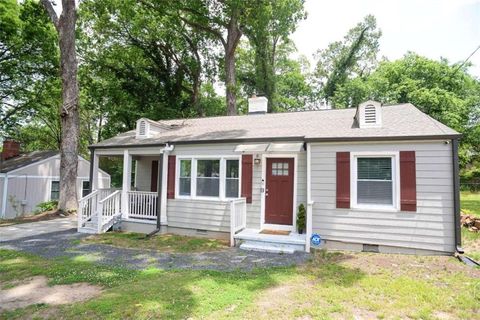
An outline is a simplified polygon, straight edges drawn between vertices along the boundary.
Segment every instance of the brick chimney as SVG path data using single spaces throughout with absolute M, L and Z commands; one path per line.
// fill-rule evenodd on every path
M 17 156 L 20 154 L 20 143 L 14 140 L 6 138 L 3 142 L 3 147 L 1 155 L 2 160 L 6 160 Z

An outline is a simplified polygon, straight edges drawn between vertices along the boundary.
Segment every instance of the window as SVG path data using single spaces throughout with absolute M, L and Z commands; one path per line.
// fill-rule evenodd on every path
M 225 196 L 228 198 L 235 198 L 239 197 L 239 161 L 237 160 L 226 160 L 226 171 Z
M 197 160 L 197 173 L 196 186 L 197 196 L 219 197 L 220 185 L 220 160 Z
M 288 169 L 289 171 L 289 163 L 287 162 L 276 162 L 272 163 L 272 175 L 275 176 L 288 176 L 289 174 Z
M 50 200 L 58 200 L 59 198 L 60 189 L 59 185 L 59 181 L 52 181 L 51 184 L 51 191 Z
M 207 159 L 197 158 L 179 158 L 177 165 L 178 179 L 177 196 L 218 198 L 222 199 L 227 198 L 238 198 L 240 195 L 240 163 L 239 159 L 223 158 L 216 158 Z
M 83 181 L 82 182 L 82 197 L 84 197 L 88 195 L 90 191 L 90 182 L 87 180 Z
M 180 160 L 179 187 L 179 195 L 188 196 L 191 194 L 191 160 Z
M 357 164 L 356 177 L 356 203 L 359 205 L 371 205 L 394 206 L 394 200 L 393 169 L 393 157 L 357 157 L 356 166 Z

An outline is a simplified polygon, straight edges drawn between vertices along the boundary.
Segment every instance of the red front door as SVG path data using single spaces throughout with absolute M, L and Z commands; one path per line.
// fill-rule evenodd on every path
M 271 224 L 292 225 L 293 221 L 293 205 L 294 183 L 294 158 L 267 158 L 266 177 L 265 204 L 265 224 Z

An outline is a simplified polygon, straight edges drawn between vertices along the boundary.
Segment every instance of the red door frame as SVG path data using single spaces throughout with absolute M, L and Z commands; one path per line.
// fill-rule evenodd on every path
M 264 224 L 271 225 L 282 225 L 292 227 L 295 225 L 295 197 L 295 168 L 296 162 L 295 157 L 281 156 L 276 157 L 266 157 L 265 166 L 264 220 Z M 288 163 L 288 175 L 282 174 L 283 166 L 280 171 L 281 175 L 272 175 L 272 167 L 273 163 Z

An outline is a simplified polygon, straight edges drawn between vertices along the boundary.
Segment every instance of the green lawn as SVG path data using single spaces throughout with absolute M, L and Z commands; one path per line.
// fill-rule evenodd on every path
M 462 247 L 464 248 L 467 255 L 480 262 L 480 232 L 475 233 L 469 231 L 465 228 L 462 228 Z M 474 193 L 466 191 L 461 191 L 461 209 L 463 213 L 473 214 L 474 215 L 480 217 L 480 193 Z
M 103 234 L 95 235 L 84 239 L 83 242 L 88 243 L 94 243 L 105 244 L 124 248 L 151 249 L 166 252 L 200 252 L 221 250 L 228 248 L 228 241 L 196 237 L 190 237 L 170 234 L 156 235 L 147 238 L 144 234 L 125 232 L 109 232 Z
M 82 282 L 100 285 L 105 288 L 100 296 L 90 301 L 61 306 L 35 305 L 3 313 L 1 319 L 34 318 L 71 319 L 161 319 L 200 319 L 204 318 L 215 319 L 288 319 L 295 318 L 310 319 L 351 318 L 355 315 L 365 318 L 402 318 L 425 319 L 445 318 L 480 319 L 478 288 L 480 284 L 480 270 L 468 268 L 452 257 L 425 257 L 373 254 L 350 254 L 317 252 L 310 263 L 303 267 L 260 269 L 252 272 L 175 271 L 152 269 L 137 271 L 99 266 L 92 263 L 64 259 L 50 260 L 8 250 L 0 250 L 0 287 L 9 288 L 20 280 L 36 275 L 48 276 L 52 285 Z

